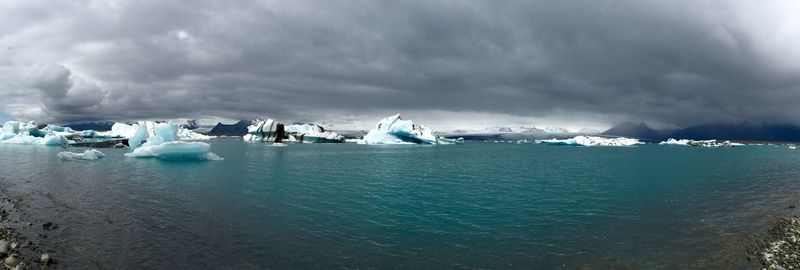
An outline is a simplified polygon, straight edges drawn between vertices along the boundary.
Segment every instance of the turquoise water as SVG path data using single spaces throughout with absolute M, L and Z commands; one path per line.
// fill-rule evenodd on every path
M 746 268 L 746 260 L 728 246 L 759 230 L 776 215 L 793 214 L 787 206 L 797 203 L 800 186 L 800 152 L 774 146 L 753 146 L 715 149 L 651 145 L 631 147 L 566 147 L 526 144 L 476 143 L 448 146 L 381 146 L 317 144 L 294 144 L 282 148 L 230 139 L 214 139 L 212 150 L 226 160 L 203 162 L 170 162 L 122 157 L 123 149 L 101 149 L 108 157 L 98 161 L 61 161 L 55 155 L 63 149 L 32 146 L 0 145 L 0 185 L 5 195 L 23 200 L 20 207 L 27 220 L 52 221 L 60 226 L 46 241 L 64 268 L 78 268 L 315 269 L 357 268 L 408 269 L 483 268 L 492 269 L 603 269 L 628 267 L 650 269 L 698 268 Z M 33 234 L 37 231 L 20 226 L 21 231 Z

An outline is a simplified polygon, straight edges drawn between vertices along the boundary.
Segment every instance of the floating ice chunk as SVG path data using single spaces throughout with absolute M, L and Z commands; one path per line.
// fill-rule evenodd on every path
M 400 113 L 381 120 L 377 123 L 375 128 L 369 131 L 359 143 L 364 144 L 449 144 L 459 142 L 454 140 L 446 140 L 437 136 L 432 130 L 425 126 L 416 124 L 409 120 L 404 120 L 400 117 Z
M 171 141 L 169 142 L 165 142 L 155 145 L 148 145 L 146 143 L 133 151 L 134 152 L 123 154 L 128 157 L 145 158 L 151 157 L 165 160 L 224 160 L 216 154 L 210 152 L 210 144 L 199 142 Z
M 93 130 L 84 130 L 79 132 L 80 135 L 85 138 L 92 138 L 97 136 L 97 132 Z
M 78 141 L 83 141 L 84 138 L 128 138 L 134 149 L 146 141 L 151 141 L 155 144 L 173 140 L 207 140 L 213 137 L 200 134 L 182 127 L 178 127 L 174 124 L 170 124 L 158 123 L 150 121 L 142 121 L 136 124 L 130 125 L 122 123 L 114 123 L 110 131 L 97 132 L 92 130 L 75 131 L 70 128 L 51 124 L 42 129 L 37 129 L 36 122 L 22 123 L 15 121 L 10 121 L 4 125 L 2 133 L 0 137 L 1 141 L 11 140 L 7 143 L 26 144 L 63 145 L 63 138 L 72 138 Z M 39 138 L 43 138 L 46 140 L 38 140 L 29 137 Z M 176 127 L 165 127 L 171 125 Z
M 556 139 L 540 140 L 535 142 L 554 145 L 563 145 L 586 146 L 631 146 L 644 143 L 636 139 L 620 137 L 615 138 L 611 138 L 592 136 L 578 136 L 568 139 Z
M 439 137 L 438 139 L 438 143 L 441 144 L 463 144 L 465 143 L 465 139 L 462 137 L 450 139 L 452 138 L 449 138 Z
M 693 140 L 683 139 L 677 140 L 673 138 L 669 138 L 668 140 L 660 142 L 659 144 L 662 145 L 688 145 Z
M 131 125 L 120 123 L 114 123 L 112 126 L 111 131 L 101 132 L 95 132 L 92 134 L 86 134 L 82 137 L 105 138 L 135 138 L 140 127 L 144 127 L 144 132 L 148 135 L 144 138 L 155 135 L 157 126 L 164 123 L 158 123 L 151 121 L 139 121 L 141 122 Z M 178 140 L 208 140 L 215 137 L 201 134 L 194 131 L 190 130 L 183 126 L 178 126 L 178 130 L 176 132 Z M 143 133 L 138 134 L 142 135 Z
M 3 126 L 2 130 L 3 134 L 7 134 L 12 136 L 20 132 L 20 122 L 16 121 L 7 121 Z
M 65 152 L 61 152 L 56 155 L 61 159 L 68 160 L 97 160 L 101 158 L 105 157 L 105 154 L 95 149 L 85 150 L 83 153 Z
M 182 126 L 179 126 L 179 128 L 177 132 L 177 136 L 179 140 L 209 140 L 213 138 L 215 138 L 215 136 L 210 136 L 199 133 Z
M 244 135 L 243 138 L 245 141 L 249 141 L 256 142 L 254 141 L 273 142 L 281 142 L 285 135 L 284 125 L 276 121 L 271 119 L 265 120 L 258 120 L 254 121 L 253 125 L 247 126 L 248 134 Z
M 322 126 L 315 124 L 292 124 L 294 125 L 285 126 L 284 132 L 289 135 L 290 141 L 295 141 L 309 143 L 341 143 L 345 141 L 344 137 L 334 132 L 326 131 Z
M 138 148 L 144 142 L 148 139 L 149 135 L 146 126 L 142 125 L 138 125 L 136 131 L 134 131 L 133 136 L 129 137 L 128 144 L 132 149 Z
M 8 139 L 0 141 L 0 143 L 9 144 L 37 145 L 54 146 L 63 146 L 68 144 L 69 140 L 65 137 L 61 135 L 47 135 L 44 137 L 35 137 L 30 135 L 24 134 L 18 134 Z
M 8 121 L 3 127 L 1 131 L 0 129 L 0 141 L 6 140 L 16 136 L 17 132 L 14 131 L 13 123 L 9 125 L 9 122 L 14 122 L 12 121 Z M 17 128 L 18 130 L 18 125 Z
M 22 123 L 17 121 L 8 121 L 3 125 L 0 143 L 9 144 L 41 145 L 52 146 L 58 146 L 67 145 L 70 141 L 62 134 L 71 134 L 64 132 L 55 132 L 47 129 L 39 130 L 35 122 Z
M 133 152 L 124 154 L 128 157 L 137 157 L 141 158 L 150 157 L 167 160 L 222 160 L 222 158 L 210 152 L 210 144 L 199 142 L 194 142 L 176 141 L 178 138 L 178 125 L 171 123 L 165 123 L 141 122 L 133 138 L 129 139 L 129 144 Z
M 111 138 L 130 138 L 134 137 L 138 129 L 138 125 L 130 125 L 123 123 L 116 122 L 112 126 L 110 131 L 98 132 L 94 134 L 96 137 Z
M 2 143 L 9 144 L 13 144 L 34 145 L 44 145 L 43 139 L 41 138 L 23 134 L 19 134 L 2 141 Z
M 45 130 L 57 132 L 64 132 L 73 133 L 71 132 L 75 131 L 70 128 L 52 124 L 48 124 L 44 129 Z
M 69 144 L 69 141 L 65 136 L 61 135 L 47 135 L 42 139 L 41 140 L 41 144 L 48 146 L 63 146 Z
M 670 137 L 667 141 L 663 141 L 658 144 L 663 145 L 678 145 L 700 147 L 727 147 L 738 146 L 742 146 L 745 144 L 731 142 L 731 141 L 704 140 L 693 140 L 683 139 L 677 140 Z

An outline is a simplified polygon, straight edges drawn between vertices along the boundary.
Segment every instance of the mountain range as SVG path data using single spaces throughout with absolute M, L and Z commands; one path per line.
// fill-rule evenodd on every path
M 74 130 L 80 131 L 84 130 L 107 131 L 111 130 L 112 125 L 113 126 L 114 122 L 106 121 L 99 121 L 95 122 L 77 122 L 65 124 L 62 126 L 68 127 Z
M 658 141 L 665 140 L 669 138 L 699 140 L 707 140 L 711 139 L 724 140 L 757 141 L 800 141 L 800 127 L 795 125 L 787 124 L 752 123 L 748 122 L 734 123 L 716 123 L 697 125 L 679 129 L 654 129 L 643 123 L 624 123 L 613 127 L 603 132 L 603 135 L 630 137 L 650 141 Z

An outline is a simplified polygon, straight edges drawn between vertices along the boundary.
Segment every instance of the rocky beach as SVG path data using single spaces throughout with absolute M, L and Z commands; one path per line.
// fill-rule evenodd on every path
M 59 269 L 54 258 L 54 250 L 50 248 L 54 240 L 51 235 L 59 229 L 58 225 L 51 222 L 35 220 L 26 220 L 24 215 L 20 208 L 24 208 L 24 204 L 22 199 L 13 199 L 7 196 L 3 190 L 0 190 L 0 256 L 2 264 L 6 269 L 22 270 L 23 269 Z
M 758 259 L 764 269 L 776 270 L 785 269 L 800 269 L 800 218 L 796 216 L 791 217 L 783 217 L 779 218 L 764 232 L 764 236 L 758 246 Z

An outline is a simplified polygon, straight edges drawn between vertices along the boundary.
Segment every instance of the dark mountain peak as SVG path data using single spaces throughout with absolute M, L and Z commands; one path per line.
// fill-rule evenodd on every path
M 224 124 L 220 122 L 213 128 L 209 131 L 208 135 L 217 136 L 223 136 L 221 135 L 230 136 L 242 136 L 247 134 L 247 127 L 253 122 L 249 120 L 241 120 L 234 124 Z

